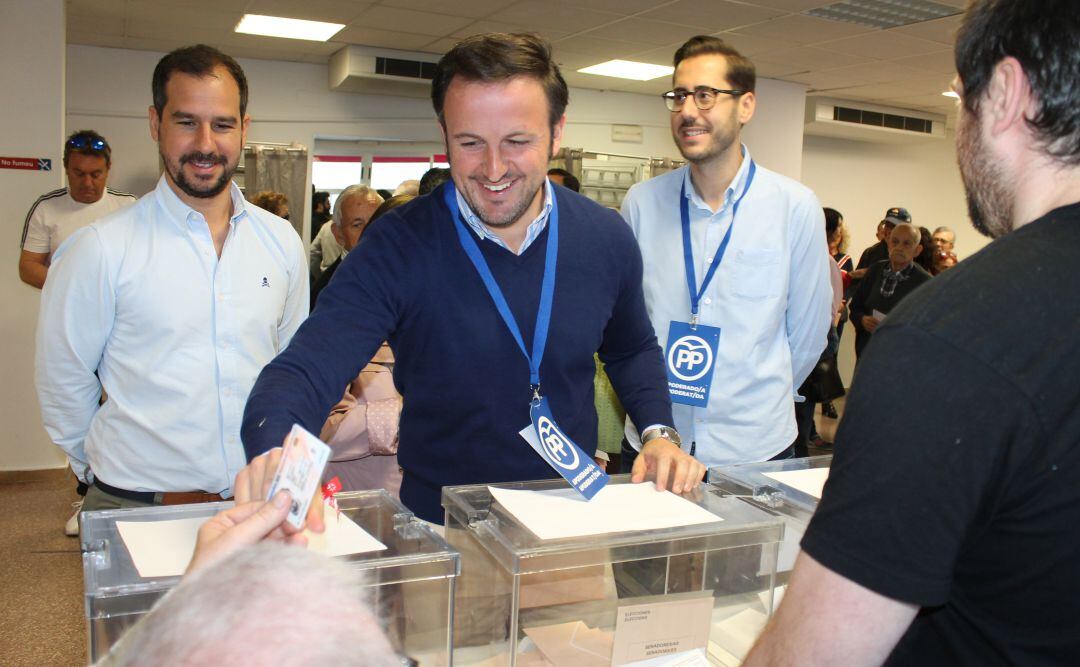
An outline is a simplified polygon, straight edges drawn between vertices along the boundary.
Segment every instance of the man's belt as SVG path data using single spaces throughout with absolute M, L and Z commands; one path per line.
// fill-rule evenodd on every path
M 98 479 L 94 479 L 93 485 L 112 496 L 143 503 L 157 505 L 174 505 L 216 502 L 226 500 L 219 494 L 200 491 L 176 492 L 165 492 L 133 491 L 111 486 Z

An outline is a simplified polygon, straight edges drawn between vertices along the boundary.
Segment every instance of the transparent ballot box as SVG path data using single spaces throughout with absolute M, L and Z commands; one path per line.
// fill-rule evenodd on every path
M 384 490 L 340 493 L 335 496 L 340 513 L 386 548 L 339 556 L 356 569 L 367 597 L 396 651 L 419 664 L 449 665 L 452 603 L 460 556 L 426 523 L 418 519 Z M 90 661 L 99 660 L 128 628 L 151 610 L 157 600 L 178 584 L 192 546 L 197 526 L 233 502 L 85 512 L 82 516 L 81 536 Z M 363 536 L 350 523 L 350 537 Z M 327 522 L 334 510 L 327 508 Z M 337 527 L 346 523 L 335 518 Z
M 592 501 L 584 501 L 562 480 L 445 487 L 443 491 L 447 542 L 461 553 L 462 571 L 457 582 L 454 621 L 454 665 L 621 665 L 647 659 L 699 651 L 711 664 L 738 665 L 772 613 L 776 560 L 783 529 L 783 521 L 739 498 L 723 496 L 704 484 L 682 497 L 655 491 L 654 484 L 631 485 L 629 475 L 618 475 Z M 697 523 L 635 530 L 643 522 L 655 525 L 694 513 Z M 550 537 L 551 531 L 573 532 L 586 525 L 592 534 Z M 589 505 L 602 499 L 611 513 L 598 517 Z M 526 512 L 521 504 L 543 496 L 547 499 Z M 561 507 L 546 504 L 554 496 Z
M 820 491 L 831 465 L 832 455 L 716 467 L 709 470 L 709 484 L 722 494 L 743 498 L 767 511 L 776 513 L 787 524 L 777 570 L 784 574 L 791 570 L 805 529 L 817 507 L 820 497 Z

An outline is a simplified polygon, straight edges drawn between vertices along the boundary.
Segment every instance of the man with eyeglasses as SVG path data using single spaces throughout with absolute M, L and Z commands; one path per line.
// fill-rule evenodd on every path
M 135 196 L 106 187 L 111 161 L 111 148 L 103 136 L 91 130 L 82 130 L 72 134 L 64 144 L 63 162 L 69 186 L 45 193 L 34 202 L 25 219 L 21 241 L 22 250 L 19 261 L 19 274 L 22 281 L 40 289 L 44 285 L 52 255 L 65 239 L 79 229 L 110 213 L 134 202 Z
M 674 55 L 674 89 L 662 96 L 671 114 L 672 137 L 689 165 L 631 187 L 621 211 L 637 238 L 643 255 L 645 299 L 654 328 L 664 350 L 675 421 L 685 449 L 707 466 L 794 457 L 797 432 L 794 406 L 797 390 L 813 368 L 825 346 L 830 319 L 832 295 L 822 207 L 809 188 L 756 164 L 740 139 L 741 127 L 754 116 L 756 78 L 753 63 L 716 37 L 693 36 Z M 632 424 L 627 425 L 623 462 L 632 462 L 641 440 Z

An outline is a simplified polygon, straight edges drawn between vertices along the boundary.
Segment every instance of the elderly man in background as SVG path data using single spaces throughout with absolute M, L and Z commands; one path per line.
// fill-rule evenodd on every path
M 384 200 L 376 191 L 366 185 L 356 184 L 348 187 L 340 194 L 335 202 L 331 220 L 327 223 L 335 242 L 342 250 L 341 254 L 323 270 L 312 285 L 310 302 L 313 310 L 319 294 L 327 285 L 341 263 L 345 255 L 354 248 L 364 230 L 370 221 L 374 212 Z
M 933 231 L 932 236 L 933 242 L 938 250 L 951 253 L 954 252 L 955 238 L 955 232 L 947 226 L 940 226 Z
M 854 293 L 850 305 L 850 319 L 856 332 L 855 349 L 858 359 L 874 332 L 886 315 L 903 299 L 918 287 L 930 279 L 931 275 L 914 261 L 922 250 L 920 231 L 908 222 L 894 226 L 888 238 L 889 258 L 872 265 Z

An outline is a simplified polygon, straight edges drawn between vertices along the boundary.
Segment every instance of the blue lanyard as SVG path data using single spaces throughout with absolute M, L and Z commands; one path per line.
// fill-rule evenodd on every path
M 700 289 L 695 290 L 696 280 L 691 239 L 689 211 L 689 206 L 684 180 L 680 194 L 680 207 L 685 270 L 691 305 L 691 313 L 690 326 L 696 327 L 699 320 L 699 305 L 701 299 L 712 280 L 722 260 L 731 237 L 736 215 L 741 202 L 746 195 L 754 179 L 756 168 L 755 162 L 751 158 L 746 184 L 742 193 L 734 203 L 732 211 L 732 221 L 719 246 L 708 269 Z
M 455 188 L 453 182 L 447 182 L 443 189 L 444 200 L 451 212 L 461 246 L 477 271 L 503 320 L 530 365 L 530 384 L 535 397 L 539 396 L 539 370 L 546 346 L 553 302 L 558 246 L 558 220 L 557 201 L 553 198 L 548 220 L 548 235 L 544 271 L 531 355 L 527 351 L 517 323 L 479 247 L 479 243 L 469 231 L 459 210 Z

